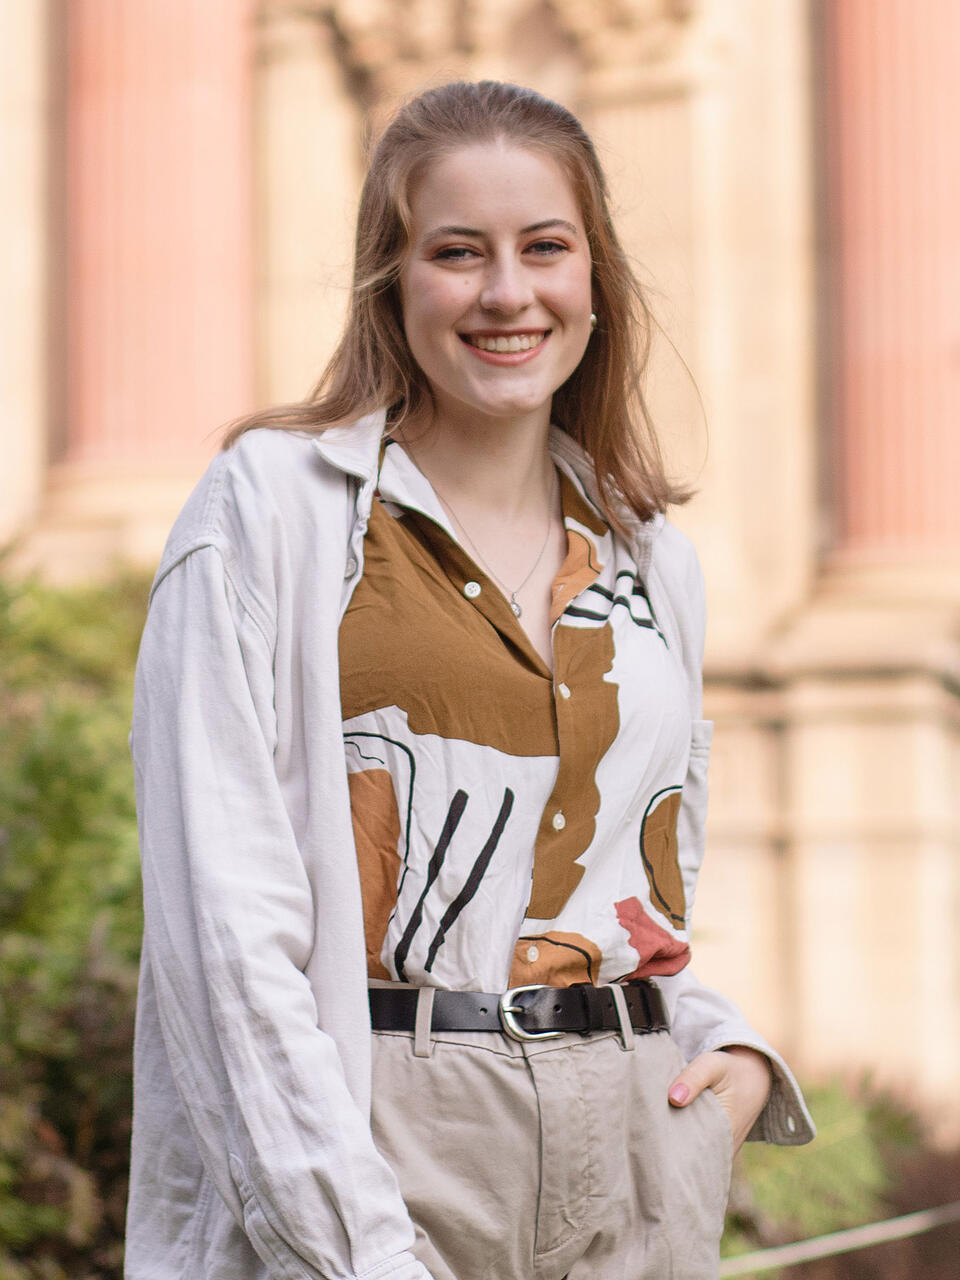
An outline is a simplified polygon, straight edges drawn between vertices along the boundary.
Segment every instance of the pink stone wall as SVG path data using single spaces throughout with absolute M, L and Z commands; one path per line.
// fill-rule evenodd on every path
M 960 43 L 960 4 L 952 0 L 836 0 L 822 6 L 828 94 L 826 115 L 830 237 L 836 253 L 832 273 L 832 348 L 824 352 L 834 389 L 841 545 L 849 554 L 871 558 L 960 549 L 960 505 L 956 494 L 960 469 Z
M 73 0 L 64 9 L 68 16 L 67 457 L 63 460 L 80 468 L 139 470 L 153 466 L 181 466 L 213 448 L 204 438 L 223 421 L 250 408 L 252 388 L 252 309 L 251 154 L 252 4 L 245 0 Z

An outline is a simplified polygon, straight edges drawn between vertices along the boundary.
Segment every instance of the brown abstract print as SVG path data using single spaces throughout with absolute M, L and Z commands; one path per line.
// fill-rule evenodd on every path
M 451 544 L 442 563 L 433 547 L 425 543 L 421 520 L 391 517 L 379 502 L 374 502 L 364 546 L 365 570 L 342 623 L 339 640 L 343 720 L 392 704 L 403 708 L 413 733 L 470 741 L 516 755 L 555 755 L 557 750 L 549 673 L 540 662 L 519 662 L 517 648 L 496 641 L 490 630 L 522 631 L 502 596 L 493 585 L 474 603 L 463 595 L 463 585 L 477 574 L 464 568 L 462 553 L 441 529 L 430 535 Z M 502 690 L 503 697 L 490 697 L 490 689 Z
M 509 979 L 510 986 L 533 985 L 549 985 L 563 987 L 579 983 L 597 983 L 602 956 L 596 943 L 578 933 L 550 931 L 546 933 L 520 937 L 516 947 Z
M 395 904 L 400 863 L 399 851 L 400 821 L 393 782 L 389 771 L 381 768 L 348 774 L 352 818 L 362 891 L 364 926 L 368 971 L 370 977 L 386 978 L 390 976 L 380 957 L 389 918 Z
M 556 677 L 577 693 L 557 706 L 560 763 L 556 784 L 543 814 L 536 845 L 533 881 L 527 917 L 546 920 L 557 916 L 584 874 L 584 867 L 576 861 L 592 842 L 600 798 L 595 776 L 597 767 L 615 740 L 620 725 L 616 684 L 603 679 L 611 671 L 614 655 L 613 635 L 609 626 L 583 628 L 558 626 L 554 633 Z M 564 818 L 561 830 L 555 825 L 558 813 Z
M 681 801 L 681 788 L 668 788 L 656 794 L 650 802 L 643 819 L 639 840 L 640 852 L 649 887 L 652 904 L 677 927 L 683 928 L 685 924 L 685 894 L 678 859 L 677 826 Z

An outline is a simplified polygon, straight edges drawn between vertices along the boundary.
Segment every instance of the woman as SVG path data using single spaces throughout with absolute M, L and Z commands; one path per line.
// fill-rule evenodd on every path
M 699 718 L 703 601 L 696 556 L 661 513 L 684 496 L 665 479 L 639 391 L 649 318 L 608 216 L 603 178 L 591 143 L 570 113 L 524 88 L 486 83 L 445 85 L 406 105 L 379 142 L 361 198 L 353 305 L 342 343 L 311 401 L 242 422 L 178 519 L 158 573 L 143 641 L 132 740 L 138 780 L 146 921 L 139 1012 L 127 1274 L 135 1280 L 262 1277 L 572 1278 L 705 1277 L 714 1274 L 733 1149 L 747 1136 L 803 1143 L 813 1131 L 788 1069 L 728 1001 L 689 975 L 688 919 L 701 849 L 710 725 Z

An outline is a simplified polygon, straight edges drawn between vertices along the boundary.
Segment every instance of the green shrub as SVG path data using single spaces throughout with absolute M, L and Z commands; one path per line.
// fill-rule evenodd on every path
M 120 1273 L 130 1114 L 130 1048 L 141 922 L 133 783 L 127 744 L 135 653 L 144 614 L 147 583 L 134 577 L 103 586 L 66 590 L 0 579 L 0 1164 L 0 1280 L 114 1280 Z
M 836 1082 L 808 1088 L 805 1093 L 819 1130 L 815 1142 L 800 1148 L 783 1148 L 757 1143 L 746 1144 L 737 1158 L 722 1249 L 725 1257 L 829 1233 L 890 1217 L 904 1158 L 924 1149 L 924 1135 L 917 1115 L 890 1096 L 872 1088 L 866 1077 L 855 1087 Z M 764 1272 L 765 1276 L 799 1277 L 805 1270 L 792 1268 L 779 1272 Z

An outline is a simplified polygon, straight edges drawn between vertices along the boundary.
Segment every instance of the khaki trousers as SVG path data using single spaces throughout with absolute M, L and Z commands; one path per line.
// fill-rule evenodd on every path
M 709 1089 L 682 1111 L 669 1106 L 668 1087 L 684 1061 L 667 1032 L 636 1036 L 628 1048 L 615 1031 L 520 1043 L 498 1033 L 468 1032 L 420 1033 L 415 1054 L 412 1033 L 374 1032 L 373 1131 L 377 1145 L 392 1166 L 417 1230 L 416 1254 L 437 1280 L 709 1280 L 715 1276 L 731 1172 L 732 1133 L 721 1103 Z

